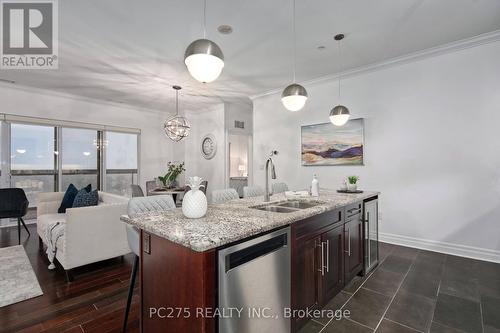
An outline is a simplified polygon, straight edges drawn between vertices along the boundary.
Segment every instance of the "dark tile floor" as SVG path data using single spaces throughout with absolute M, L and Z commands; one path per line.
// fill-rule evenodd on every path
M 365 278 L 357 277 L 324 308 L 350 310 L 350 319 L 335 320 L 326 318 L 310 321 L 299 333 L 369 332 L 398 333 L 426 332 L 437 333 L 483 333 L 500 333 L 500 264 L 481 261 L 383 243 L 380 243 L 380 265 Z

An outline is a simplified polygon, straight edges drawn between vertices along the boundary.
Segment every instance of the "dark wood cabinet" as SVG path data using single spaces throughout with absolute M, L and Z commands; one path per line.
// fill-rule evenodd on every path
M 344 229 L 342 225 L 332 229 L 332 230 L 326 232 L 322 235 L 321 239 L 323 246 L 325 264 L 324 273 L 321 279 L 320 290 L 322 298 L 322 303 L 326 303 L 338 293 L 344 287 L 344 244 L 343 239 Z
M 141 231 L 141 267 L 140 271 L 141 289 L 141 332 L 148 333 L 189 332 L 214 333 L 216 325 L 214 318 L 195 316 L 194 310 L 198 308 L 214 309 L 216 305 L 217 286 L 216 279 L 216 262 L 215 249 L 204 252 L 195 252 L 187 248 L 160 237 Z M 184 316 L 187 312 L 177 313 L 169 311 L 178 307 L 187 308 L 189 316 Z
M 342 249 L 343 245 L 342 239 L 343 235 L 343 210 L 339 209 L 320 214 L 293 224 L 292 229 L 292 308 L 298 310 L 310 309 L 314 310 L 322 306 L 326 300 L 340 290 L 343 285 L 343 253 Z M 293 318 L 292 323 L 292 331 L 297 331 L 307 322 L 309 318 Z
M 320 284 L 319 286 L 318 272 L 320 269 L 319 253 L 321 240 L 321 236 L 306 239 L 297 244 L 295 262 L 295 274 L 296 279 L 292 285 L 293 291 L 295 298 L 296 309 L 314 309 L 318 307 L 320 299 L 319 298 Z
M 355 276 L 363 272 L 364 244 L 363 240 L 362 201 L 339 209 L 323 213 L 298 222 L 292 225 L 292 308 L 298 310 L 307 308 L 312 309 L 321 308 L 331 300 Z M 294 318 L 292 322 L 292 332 L 297 332 L 309 320 Z
M 363 223 L 361 218 L 361 214 L 352 217 L 345 223 L 344 228 L 344 270 L 345 282 L 349 281 L 363 270 Z

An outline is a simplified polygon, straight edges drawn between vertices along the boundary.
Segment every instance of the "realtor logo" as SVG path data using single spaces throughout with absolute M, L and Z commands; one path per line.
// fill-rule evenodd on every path
M 33 1 L 15 0 L 1 0 L 1 12 L 0 16 L 2 19 L 1 30 L 1 62 L 0 68 L 5 69 L 58 69 L 58 45 L 57 4 L 56 0 Z

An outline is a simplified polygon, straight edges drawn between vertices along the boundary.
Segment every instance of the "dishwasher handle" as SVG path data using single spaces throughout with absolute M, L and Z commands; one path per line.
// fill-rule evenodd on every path
M 234 252 L 230 253 L 225 256 L 225 273 L 237 267 L 261 257 L 276 251 L 282 248 L 287 246 L 288 241 L 287 232 L 272 238 L 250 246 Z

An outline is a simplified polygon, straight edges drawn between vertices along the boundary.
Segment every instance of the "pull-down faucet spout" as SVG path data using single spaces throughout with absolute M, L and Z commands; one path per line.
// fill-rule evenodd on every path
M 272 157 L 273 155 L 277 155 L 278 153 L 277 151 L 273 150 L 270 155 L 266 162 L 265 169 L 265 185 L 264 202 L 268 202 L 270 201 L 270 197 L 272 194 L 269 189 L 269 165 L 271 168 L 271 178 L 276 180 L 277 176 L 276 175 L 274 163 L 273 164 Z

